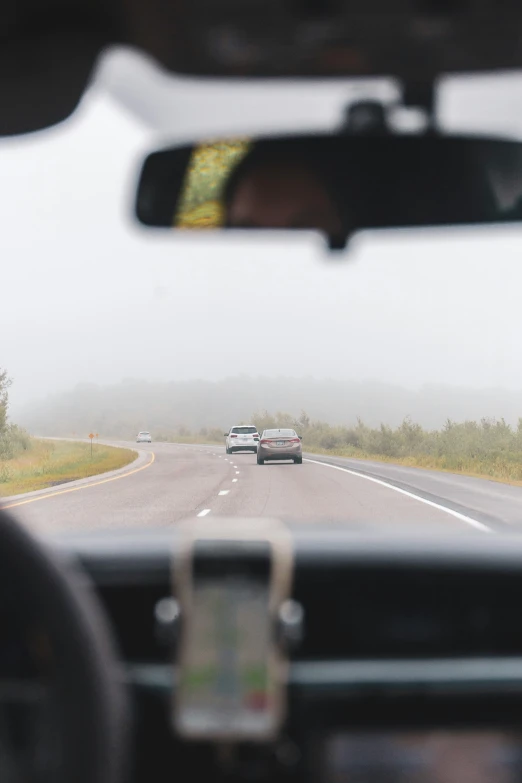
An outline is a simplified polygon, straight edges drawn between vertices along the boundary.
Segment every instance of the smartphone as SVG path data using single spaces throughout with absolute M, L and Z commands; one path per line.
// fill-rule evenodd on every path
M 196 539 L 192 543 L 183 598 L 181 602 L 181 635 L 177 671 L 177 684 L 174 707 L 175 728 L 185 738 L 226 740 L 266 740 L 276 735 L 282 721 L 284 711 L 285 663 L 276 642 L 276 630 L 274 609 L 274 545 L 268 540 L 236 540 Z

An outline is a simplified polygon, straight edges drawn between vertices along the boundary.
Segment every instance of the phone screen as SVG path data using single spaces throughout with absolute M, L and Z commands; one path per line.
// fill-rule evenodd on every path
M 273 730 L 276 710 L 273 677 L 273 632 L 269 611 L 271 552 L 268 542 L 218 542 L 199 541 L 195 544 L 193 558 L 193 583 L 190 614 L 185 623 L 176 709 L 178 728 L 184 733 L 198 736 L 265 736 Z

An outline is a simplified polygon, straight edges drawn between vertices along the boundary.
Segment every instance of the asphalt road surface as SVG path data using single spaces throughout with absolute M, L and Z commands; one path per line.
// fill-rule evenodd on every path
M 104 529 L 169 526 L 182 519 L 205 515 L 243 517 L 273 516 L 293 522 L 342 524 L 356 531 L 390 532 L 401 529 L 407 532 L 467 532 L 472 535 L 522 531 L 522 488 L 486 480 L 372 462 L 307 455 L 302 465 L 275 462 L 257 466 L 255 454 L 246 452 L 227 456 L 223 446 L 117 443 L 141 450 L 136 463 L 118 472 L 0 501 L 0 507 L 10 508 L 20 521 L 37 533 Z

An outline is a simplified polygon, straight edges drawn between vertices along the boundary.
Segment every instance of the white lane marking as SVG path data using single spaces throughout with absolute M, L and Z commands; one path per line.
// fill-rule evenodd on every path
M 203 510 L 197 514 L 197 517 L 205 517 L 209 512 L 210 514 L 211 509 L 205 509 Z
M 407 491 L 383 480 L 363 474 L 351 469 L 314 460 L 305 458 L 304 461 L 348 473 L 349 474 L 372 482 L 387 488 L 432 507 L 442 511 L 456 518 L 485 533 L 492 533 L 493 531 L 485 525 L 472 518 L 443 505 L 426 499 L 412 492 Z
M 236 475 L 237 475 L 241 472 L 239 470 L 236 470 Z
M 222 490 L 217 494 L 221 496 L 226 495 L 228 494 L 230 490 Z
M 232 480 L 233 484 L 234 483 L 238 481 L 238 480 L 239 479 L 235 478 L 233 479 Z

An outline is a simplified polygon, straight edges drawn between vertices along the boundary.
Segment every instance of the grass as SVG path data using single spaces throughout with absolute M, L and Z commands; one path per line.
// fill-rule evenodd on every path
M 379 461 L 391 464 L 428 469 L 488 479 L 507 484 L 522 485 L 522 417 L 516 426 L 509 425 L 504 419 L 484 418 L 479 421 L 454 422 L 448 419 L 440 430 L 427 430 L 407 417 L 396 428 L 382 424 L 378 427 L 368 427 L 359 418 L 354 426 L 332 426 L 320 421 L 312 421 L 304 411 L 297 420 L 284 413 L 271 415 L 264 411 L 252 417 L 258 426 L 293 426 L 303 437 L 303 449 L 311 453 Z
M 31 448 L 11 459 L 0 460 L 0 498 L 52 487 L 65 483 L 111 471 L 126 466 L 136 458 L 136 452 L 130 449 L 125 449 L 94 443 L 92 459 L 90 452 L 90 444 L 78 442 L 31 439 Z
M 439 457 L 424 455 L 401 457 L 391 457 L 376 453 L 368 453 L 352 447 L 327 449 L 311 445 L 307 447 L 303 441 L 303 450 L 311 455 L 324 456 L 335 456 L 363 460 L 381 462 L 389 464 L 464 475 L 522 487 L 522 459 L 517 465 L 505 460 L 492 460 L 467 458 Z

